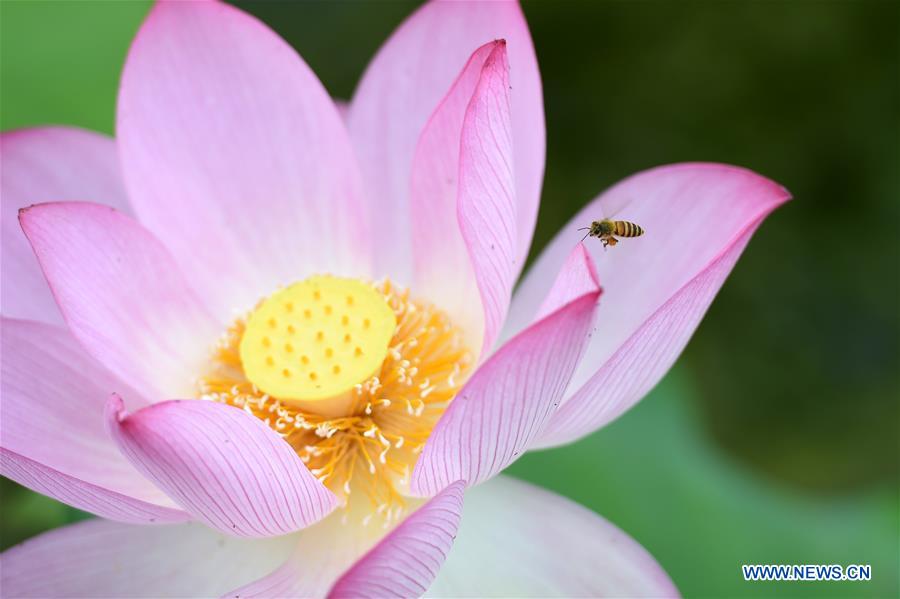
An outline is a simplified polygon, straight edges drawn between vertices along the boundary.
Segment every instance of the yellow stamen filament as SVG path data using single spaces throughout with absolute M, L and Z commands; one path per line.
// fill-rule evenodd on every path
M 386 349 L 377 352 L 366 342 L 362 329 L 377 330 L 380 325 L 375 315 L 360 319 L 351 343 L 339 343 L 322 351 L 314 340 L 305 345 L 295 342 L 293 363 L 299 366 L 319 359 L 314 352 L 319 351 L 322 359 L 334 360 L 329 368 L 296 370 L 296 376 L 283 375 L 290 385 L 315 382 L 315 377 L 344 377 L 352 361 L 373 356 L 381 365 L 353 385 L 351 406 L 338 416 L 311 412 L 309 405 L 267 393 L 245 373 L 241 348 L 248 332 L 247 319 L 239 318 L 228 331 L 216 351 L 212 371 L 201 380 L 201 398 L 234 405 L 259 418 L 289 442 L 314 475 L 347 502 L 360 496 L 369 502 L 368 514 L 378 514 L 386 523 L 401 516 L 405 504 L 403 495 L 411 470 L 435 424 L 468 375 L 473 359 L 463 343 L 463 336 L 444 313 L 429 304 L 411 299 L 408 291 L 395 288 L 388 280 L 368 288 L 373 289 L 391 310 L 396 323 Z M 358 308 L 365 303 L 358 292 L 327 299 L 339 327 L 345 326 L 341 318 L 346 308 Z M 299 331 L 321 326 L 324 310 L 320 310 L 304 328 Z M 324 291 L 316 288 L 311 295 L 314 301 L 323 302 Z M 292 305 L 303 319 L 303 304 L 294 298 Z M 265 319 L 265 334 L 272 334 Z

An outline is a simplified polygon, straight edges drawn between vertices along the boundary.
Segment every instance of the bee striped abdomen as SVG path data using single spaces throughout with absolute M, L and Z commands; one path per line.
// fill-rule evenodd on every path
M 628 221 L 615 221 L 615 235 L 626 238 L 642 236 L 644 232 L 642 228 L 636 224 Z

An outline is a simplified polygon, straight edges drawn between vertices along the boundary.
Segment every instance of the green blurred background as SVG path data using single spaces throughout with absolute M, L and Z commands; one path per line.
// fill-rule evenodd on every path
M 674 370 L 642 403 L 609 427 L 569 447 L 530 454 L 510 468 L 514 475 L 556 490 L 597 511 L 629 532 L 654 554 L 686 596 L 898 596 L 898 435 L 900 395 L 898 380 L 900 245 L 900 142 L 900 4 L 893 2 L 796 2 L 527 2 L 525 6 L 543 75 L 548 137 L 548 160 L 535 252 L 587 199 L 632 172 L 663 163 L 691 160 L 723 161 L 749 167 L 787 186 L 796 198 L 762 225 Z M 32 2 L 1 0 L 0 5 L 0 127 L 4 129 L 51 123 L 78 125 L 112 134 L 117 80 L 128 44 L 150 4 L 143 2 Z M 239 2 L 293 44 L 336 97 L 348 98 L 369 58 L 416 2 Z M 3 480 L 2 548 L 85 515 Z M 740 575 L 741 563 L 870 563 L 874 579 L 867 583 L 745 583 Z

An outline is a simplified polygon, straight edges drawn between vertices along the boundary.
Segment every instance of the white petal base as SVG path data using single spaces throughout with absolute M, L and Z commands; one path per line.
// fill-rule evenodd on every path
M 505 476 L 501 476 L 466 492 L 462 521 L 457 538 L 446 562 L 426 596 L 434 597 L 678 597 L 678 592 L 667 575 L 646 550 L 620 530 L 593 512 L 567 499 L 529 484 Z

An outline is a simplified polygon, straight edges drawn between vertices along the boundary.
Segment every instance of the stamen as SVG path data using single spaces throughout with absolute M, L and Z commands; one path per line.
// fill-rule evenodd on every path
M 275 303 L 279 313 L 262 317 L 263 332 L 255 341 L 247 341 L 251 323 L 262 307 L 294 285 L 272 295 L 246 319 L 240 317 L 217 346 L 213 370 L 199 381 L 200 398 L 231 404 L 257 416 L 285 439 L 314 474 L 348 505 L 351 497 L 367 499 L 372 508 L 365 523 L 376 513 L 386 524 L 402 517 L 406 504 L 403 497 L 411 469 L 439 418 L 471 370 L 472 357 L 462 344 L 462 333 L 435 306 L 411 300 L 407 290 L 394 288 L 388 280 L 371 286 L 353 280 L 376 295 L 389 310 L 395 322 L 380 351 L 365 340 L 381 326 L 375 315 L 356 312 L 370 305 L 363 292 L 341 290 L 340 294 L 329 294 L 327 286 L 305 288 L 305 299 L 292 296 Z M 265 357 L 260 361 L 264 370 L 291 384 L 324 383 L 332 377 L 344 377 L 353 358 L 376 356 L 381 362 L 370 372 L 345 387 L 353 397 L 349 408 L 335 416 L 311 411 L 292 398 L 271 390 L 265 380 L 250 376 L 242 360 L 244 343 L 255 343 Z M 342 343 L 345 331 L 353 331 L 352 343 Z M 292 350 L 277 354 L 272 348 L 285 348 L 289 342 Z M 283 335 L 289 325 L 294 329 L 289 340 Z M 332 315 L 323 317 L 326 305 L 332 307 Z M 268 325 L 271 317 L 276 323 L 274 330 Z M 290 360 L 282 363 L 281 359 L 290 353 Z M 331 344 L 323 347 L 324 338 Z

